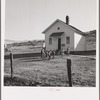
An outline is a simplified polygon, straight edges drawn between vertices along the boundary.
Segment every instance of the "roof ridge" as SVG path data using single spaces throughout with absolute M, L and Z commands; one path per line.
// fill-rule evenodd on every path
M 63 23 L 67 26 L 68 26 L 74 30 L 74 31 L 78 31 L 81 35 L 87 35 L 85 33 L 73 26 L 65 23 L 65 22 L 59 19 L 56 19 L 50 26 L 45 29 L 42 33 L 46 33 L 44 32 L 46 31 L 54 24 L 58 21 L 62 22 Z

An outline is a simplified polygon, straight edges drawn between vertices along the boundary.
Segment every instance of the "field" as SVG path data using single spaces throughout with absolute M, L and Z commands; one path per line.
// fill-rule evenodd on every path
M 66 56 L 66 55 L 62 57 L 61 55 L 57 55 L 56 54 L 55 59 L 47 60 L 48 59 L 42 60 L 40 56 L 34 56 L 34 55 L 30 57 L 26 57 L 24 56 L 20 58 L 20 57 L 13 60 L 14 77 L 12 80 L 10 77 L 10 61 L 9 59 L 5 59 L 4 68 L 4 85 L 7 86 L 54 86 L 67 87 L 69 86 L 68 82 L 67 67 L 66 62 L 67 58 L 71 59 L 72 63 L 71 69 L 72 71 L 72 83 L 73 87 L 95 87 L 96 81 L 96 61 L 95 57 L 91 56 L 89 57 L 85 56 L 75 55 Z M 40 49 L 27 46 L 25 47 L 11 48 L 13 49 L 13 53 L 16 54 L 25 51 L 23 52 L 29 54 L 29 50 L 33 52 L 34 54 L 37 50 L 38 53 L 40 50 Z M 4 54 L 7 55 L 9 55 L 9 53 Z

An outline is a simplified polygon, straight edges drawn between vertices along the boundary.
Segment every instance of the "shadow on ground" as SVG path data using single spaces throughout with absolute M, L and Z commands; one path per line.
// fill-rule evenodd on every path
M 36 86 L 34 87 L 43 86 L 50 87 L 50 86 L 54 87 L 53 86 L 55 87 L 60 86 L 61 88 L 61 85 L 52 85 L 48 83 L 43 83 L 36 81 L 31 81 L 27 79 L 16 77 L 11 78 L 10 76 L 5 76 L 4 79 L 4 86 Z M 67 87 L 68 87 L 68 85 L 64 86 Z M 67 83 L 68 83 L 68 82 L 67 81 Z
M 19 60 L 25 62 L 32 62 L 41 61 L 43 60 L 39 57 L 28 57 L 24 58 L 20 58 Z

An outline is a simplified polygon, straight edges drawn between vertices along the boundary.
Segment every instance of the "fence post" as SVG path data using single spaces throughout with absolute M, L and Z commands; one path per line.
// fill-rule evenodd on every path
M 67 70 L 69 83 L 69 86 L 72 87 L 72 83 L 71 76 L 71 59 L 67 59 Z
M 14 54 L 10 53 L 10 58 L 11 70 L 11 78 L 13 78 L 13 55 Z

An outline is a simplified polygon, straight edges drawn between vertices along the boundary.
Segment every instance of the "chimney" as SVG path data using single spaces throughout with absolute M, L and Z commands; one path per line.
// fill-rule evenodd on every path
M 66 24 L 69 25 L 69 16 L 67 14 L 66 19 Z

